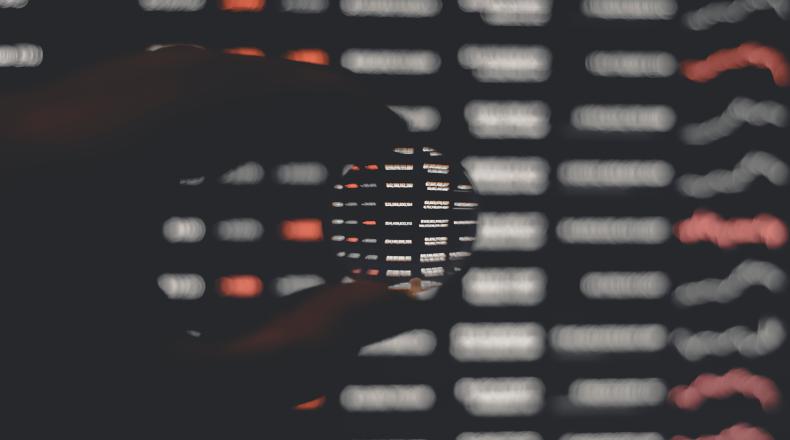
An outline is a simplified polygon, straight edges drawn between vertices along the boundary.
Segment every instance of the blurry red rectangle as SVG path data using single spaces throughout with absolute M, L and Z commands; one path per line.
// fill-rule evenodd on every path
M 263 292 L 263 282 L 259 277 L 252 275 L 233 275 L 222 277 L 219 281 L 219 292 L 222 296 L 238 298 L 250 298 L 258 296 Z
M 295 408 L 293 409 L 302 411 L 307 410 L 315 410 L 323 407 L 326 401 L 326 396 L 322 396 L 315 399 L 302 403 L 293 407 Z
M 253 47 L 238 47 L 236 48 L 229 48 L 224 50 L 225 53 L 240 55 L 262 57 L 266 54 L 260 49 Z
M 293 61 L 322 65 L 329 65 L 329 56 L 327 52 L 321 49 L 299 49 L 297 50 L 289 51 L 283 56 L 287 59 Z
M 266 4 L 266 0 L 220 0 L 220 7 L 222 10 L 234 12 L 258 12 L 262 10 Z
M 323 231 L 321 219 L 309 218 L 304 219 L 295 219 L 283 221 L 280 228 L 281 236 L 284 240 L 302 242 L 321 241 L 323 238 Z

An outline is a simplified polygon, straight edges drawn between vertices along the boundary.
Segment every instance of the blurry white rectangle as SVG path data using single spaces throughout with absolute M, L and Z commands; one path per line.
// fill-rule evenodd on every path
M 432 331 L 425 329 L 418 329 L 405 332 L 378 342 L 367 345 L 361 348 L 359 352 L 359 356 L 368 356 L 372 357 L 379 356 L 427 356 L 433 353 L 436 345 L 436 337 Z
M 43 62 L 44 54 L 43 48 L 39 45 L 26 43 L 8 45 L 0 45 L 0 67 L 34 67 L 38 66 Z
M 514 361 L 533 361 L 539 359 L 544 354 L 545 334 L 542 326 L 536 323 L 457 323 L 450 330 L 450 354 L 459 361 L 497 362 Z
M 328 171 L 323 163 L 317 162 L 293 162 L 279 165 L 274 172 L 274 180 L 278 183 L 284 185 L 293 185 L 300 186 L 319 185 L 325 182 L 328 175 Z
M 557 225 L 556 230 L 557 236 L 563 243 L 574 244 L 660 244 L 668 240 L 671 234 L 671 226 L 668 220 L 662 217 L 580 217 L 578 218 L 563 218 Z
M 642 187 L 657 188 L 669 186 L 674 176 L 674 169 L 670 163 L 662 160 L 568 160 L 560 164 L 557 172 L 559 180 L 564 186 L 594 188 L 619 188 Z
M 164 238 L 169 242 L 174 243 L 193 243 L 202 241 L 205 236 L 206 230 L 206 226 L 202 219 L 195 217 L 171 217 L 164 222 L 162 230 Z
M 204 8 L 207 0 L 138 0 L 141 8 L 145 11 L 183 12 L 191 12 L 198 11 Z
M 668 333 L 666 328 L 659 324 L 592 324 L 590 325 L 556 325 L 551 329 L 549 337 L 551 348 L 558 352 L 573 353 L 580 354 L 646 352 L 655 352 L 663 350 L 668 342 Z
M 179 185 L 188 186 L 197 186 L 201 185 L 206 181 L 205 176 L 199 176 L 195 177 L 191 177 L 181 178 L 179 180 Z
M 657 271 L 647 272 L 587 272 L 580 278 L 580 289 L 584 296 L 593 299 L 655 299 L 663 297 L 668 293 L 671 283 L 666 273 Z
M 447 228 L 449 225 L 449 219 L 421 219 L 418 226 L 422 228 Z M 441 237 L 425 237 L 426 243 L 430 239 L 437 238 Z M 446 237 L 442 237 L 446 242 Z
M 349 412 L 409 412 L 428 411 L 434 406 L 436 398 L 434 390 L 429 385 L 348 385 L 341 392 L 339 397 L 341 406 Z
M 230 185 L 253 185 L 259 183 L 264 179 L 265 171 L 261 164 L 251 161 L 240 165 L 222 174 L 219 179 L 220 183 Z
M 450 209 L 450 201 L 444 200 L 423 200 L 423 209 L 433 209 L 437 210 L 440 209 Z M 426 183 L 426 189 L 431 190 L 437 186 L 430 186 L 429 183 Z
M 263 236 L 264 228 L 260 221 L 252 218 L 239 218 L 224 220 L 217 223 L 216 230 L 217 236 L 221 241 L 240 242 L 251 242 L 259 240 Z
M 437 253 L 420 253 L 420 262 L 424 263 L 439 262 L 443 262 L 447 260 L 447 254 L 441 252 Z
M 548 180 L 550 169 L 548 162 L 544 159 L 539 157 L 499 156 L 471 156 L 463 159 L 462 164 L 467 171 L 477 193 L 484 195 L 533 195 L 542 194 L 548 186 Z
M 467 103 L 464 110 L 464 115 L 470 132 L 474 137 L 484 139 L 541 139 L 546 137 L 550 130 L 550 107 L 542 101 L 488 101 L 474 100 Z
M 671 53 L 663 52 L 628 51 L 594 51 L 586 57 L 585 63 L 587 71 L 593 75 L 605 77 L 638 78 L 656 78 L 671 77 L 677 70 L 677 60 Z
M 676 114 L 672 108 L 664 105 L 649 105 L 637 104 L 633 105 L 613 104 L 590 104 L 575 107 L 571 114 L 571 123 L 577 130 L 612 132 L 668 132 L 674 127 L 676 120 Z
M 544 407 L 544 400 L 545 386 L 540 379 L 532 377 L 501 377 L 499 378 L 462 378 L 456 382 L 454 389 L 454 396 L 472 416 L 488 417 L 529 416 L 537 414 Z
M 340 8 L 342 13 L 347 16 L 378 17 L 396 17 L 419 18 L 432 17 L 438 15 L 442 8 L 442 0 L 340 0 Z
M 427 172 L 433 174 L 449 174 L 449 165 L 445 164 L 427 163 L 423 163 L 423 169 Z
M 468 45 L 461 46 L 458 53 L 458 60 L 462 68 L 469 70 L 478 82 L 542 82 L 547 80 L 551 73 L 551 67 L 552 55 L 550 50 L 543 46 L 517 45 Z
M 28 5 L 29 1 L 30 0 L 0 0 L 0 8 L 22 8 Z
M 540 434 L 531 431 L 521 432 L 509 431 L 511 432 L 465 432 L 456 437 L 456 440 L 543 440 L 543 438 Z
M 479 214 L 478 223 L 477 238 L 472 248 L 481 251 L 526 251 L 539 249 L 545 244 L 548 225 L 548 221 L 542 213 L 534 212 L 507 212 L 503 213 L 488 212 Z
M 156 283 L 169 299 L 182 300 L 194 300 L 202 297 L 205 292 L 206 285 L 203 277 L 198 274 L 193 274 L 187 273 L 183 274 L 173 273 L 167 273 L 159 276 Z
M 441 122 L 441 116 L 439 112 L 436 108 L 429 106 L 393 106 L 388 107 L 405 121 L 410 132 L 428 132 L 435 131 L 439 126 Z
M 341 55 L 341 65 L 355 73 L 377 75 L 427 75 L 436 73 L 441 65 L 441 58 L 436 52 L 428 50 L 417 50 L 371 49 L 348 49 Z
M 321 285 L 325 283 L 325 281 L 321 276 L 313 274 L 291 274 L 274 279 L 273 286 L 275 293 L 279 296 L 286 296 L 303 290 Z
M 546 287 L 547 279 L 545 271 L 539 268 L 529 267 L 518 267 L 486 268 L 474 267 L 469 269 L 462 279 L 463 297 L 466 302 L 475 306 L 529 306 L 538 304 L 543 300 L 546 294 Z
M 568 398 L 571 403 L 577 406 L 604 408 L 649 407 L 662 405 L 666 399 L 667 393 L 666 387 L 662 380 L 657 378 L 616 378 L 614 379 L 578 379 L 573 381 L 569 388 Z
M 677 10 L 677 5 L 675 0 L 584 0 L 581 5 L 582 13 L 587 17 L 611 20 L 669 20 L 673 18 Z
M 281 6 L 284 12 L 300 14 L 310 14 L 321 13 L 327 10 L 329 6 L 329 0 L 281 0 Z
M 542 26 L 549 22 L 551 18 L 553 0 L 458 0 L 458 4 L 463 11 L 469 13 L 478 13 L 486 24 L 497 26 Z
M 420 269 L 420 273 L 425 277 L 439 277 L 444 276 L 444 268 L 442 267 L 425 267 Z
M 643 432 L 639 433 L 635 432 L 608 432 L 604 433 L 567 433 L 562 435 L 559 440 L 665 440 L 661 434 L 654 432 Z

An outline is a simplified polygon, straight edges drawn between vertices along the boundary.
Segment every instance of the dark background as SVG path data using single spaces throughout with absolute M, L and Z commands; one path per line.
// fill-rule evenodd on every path
M 0 68 L 0 91 L 12 92 L 35 87 L 96 62 L 163 43 L 195 43 L 209 48 L 258 47 L 271 57 L 300 47 L 325 49 L 335 67 L 346 48 L 406 48 L 434 50 L 443 58 L 438 74 L 412 77 L 359 75 L 393 105 L 431 105 L 439 110 L 442 120 L 437 131 L 415 135 L 415 140 L 457 155 L 518 155 L 543 157 L 553 169 L 549 188 L 543 195 L 483 198 L 481 211 L 539 211 L 549 218 L 548 244 L 533 252 L 478 252 L 471 264 L 482 267 L 541 267 L 548 273 L 547 299 L 534 307 L 479 309 L 462 302 L 458 279 L 448 285 L 429 306 L 433 312 L 429 325 L 439 340 L 434 354 L 423 358 L 364 358 L 353 373 L 356 383 L 425 383 L 437 390 L 437 405 L 427 413 L 348 414 L 331 395 L 323 409 L 300 415 L 325 438 L 453 438 L 462 431 L 535 431 L 550 440 L 569 432 L 661 432 L 664 436 L 713 434 L 741 420 L 765 428 L 777 439 L 788 438 L 787 410 L 766 414 L 755 401 L 739 397 L 707 402 L 698 412 L 683 412 L 668 404 L 648 410 L 569 412 L 551 403 L 567 393 L 570 382 L 579 377 L 659 377 L 670 387 L 691 382 L 699 373 L 721 374 L 737 366 L 774 379 L 786 393 L 790 388 L 788 346 L 767 356 L 751 359 L 736 354 L 689 363 L 670 344 L 662 353 L 565 359 L 548 347 L 542 359 L 531 362 L 491 363 L 459 363 L 448 354 L 448 330 L 454 322 L 539 322 L 548 332 L 554 324 L 597 323 L 660 323 L 668 327 L 719 331 L 740 324 L 755 330 L 760 317 L 776 316 L 786 323 L 790 301 L 787 290 L 775 295 L 755 287 L 734 302 L 680 309 L 667 297 L 655 301 L 589 301 L 578 290 L 579 277 L 587 271 L 665 271 L 674 285 L 707 278 L 724 278 L 745 258 L 767 261 L 788 270 L 788 248 L 771 250 L 752 244 L 725 250 L 709 244 L 685 245 L 672 238 L 662 245 L 563 245 L 554 235 L 554 227 L 563 216 L 663 216 L 674 222 L 689 217 L 696 208 L 708 208 L 725 217 L 744 217 L 766 212 L 788 221 L 787 187 L 777 187 L 761 179 L 740 194 L 720 195 L 701 200 L 684 197 L 672 187 L 646 190 L 571 192 L 563 188 L 554 176 L 557 165 L 565 159 L 663 159 L 673 164 L 677 176 L 687 173 L 703 174 L 717 168 L 731 169 L 748 151 L 762 150 L 788 161 L 788 129 L 745 125 L 729 137 L 706 146 L 685 146 L 677 135 L 678 127 L 720 115 L 735 96 L 788 103 L 788 90 L 775 86 L 767 70 L 751 68 L 730 71 L 705 84 L 694 83 L 677 74 L 668 78 L 634 79 L 593 77 L 584 68 L 585 55 L 595 50 L 658 50 L 673 53 L 678 60 L 703 58 L 715 51 L 753 40 L 790 54 L 790 25 L 771 11 L 756 12 L 737 24 L 720 24 L 703 31 L 689 31 L 680 22 L 681 13 L 707 4 L 703 1 L 683 1 L 673 21 L 619 21 L 586 19 L 580 12 L 578 0 L 555 1 L 550 22 L 542 27 L 502 27 L 486 25 L 477 14 L 463 13 L 453 1 L 445 1 L 441 14 L 432 18 L 355 18 L 343 16 L 334 1 L 325 13 L 299 15 L 282 12 L 277 1 L 270 0 L 259 13 L 228 13 L 209 0 L 202 11 L 187 13 L 143 12 L 134 1 L 77 2 L 32 0 L 25 9 L 0 9 L 0 44 L 33 43 L 44 48 L 44 62 L 37 68 Z M 282 252 L 292 258 L 270 259 L 262 248 L 203 243 L 185 249 L 173 248 L 157 254 L 164 271 L 196 271 L 209 280 L 228 273 L 257 273 L 265 280 L 284 273 L 321 272 L 309 245 Z M 459 377 L 537 376 L 546 384 L 546 406 L 536 417 L 474 418 L 453 398 L 453 385 Z M 457 63 L 457 50 L 466 43 L 541 44 L 552 51 L 552 76 L 543 83 L 479 83 Z M 471 100 L 542 100 L 551 107 L 551 133 L 543 140 L 477 140 L 470 136 L 463 115 L 464 105 Z M 569 122 L 573 107 L 590 103 L 668 104 L 678 114 L 675 129 L 665 134 L 597 135 L 576 131 Z M 196 215 L 208 220 L 240 216 L 268 218 L 272 205 L 263 203 L 272 188 L 224 189 L 209 187 L 198 193 L 173 188 L 171 211 L 161 215 Z M 187 319 L 229 321 L 238 313 L 254 315 L 250 302 L 264 308 L 268 294 L 243 304 L 213 296 L 210 287 L 204 299 L 181 306 Z M 320 189 L 293 190 L 293 194 L 277 190 L 277 199 L 304 202 L 277 204 L 282 216 L 320 215 L 308 201 L 321 198 Z M 325 272 L 327 280 L 338 274 Z

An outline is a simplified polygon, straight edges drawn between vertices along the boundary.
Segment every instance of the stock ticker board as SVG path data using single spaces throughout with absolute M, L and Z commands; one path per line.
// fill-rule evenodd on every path
M 80 6 L 33 0 L 0 0 L 0 89 L 36 88 L 50 79 L 112 56 L 185 43 L 247 56 L 277 57 L 344 68 L 379 92 L 406 122 L 417 147 L 430 146 L 457 156 L 477 194 L 476 238 L 463 275 L 450 280 L 430 298 L 432 317 L 413 330 L 363 348 L 350 382 L 324 398 L 297 407 L 306 421 L 320 428 L 324 438 L 382 439 L 535 440 L 787 439 L 790 430 L 784 396 L 790 389 L 788 330 L 788 143 L 790 68 L 790 0 L 144 0 Z M 263 154 L 217 176 L 184 179 L 169 192 L 173 202 L 163 215 L 161 275 L 151 283 L 190 314 L 233 313 L 233 308 L 265 307 L 266 301 L 335 279 L 337 275 L 308 264 L 313 247 L 331 240 L 318 195 L 337 181 L 339 170 L 321 160 L 301 157 L 271 163 Z M 274 221 L 268 216 L 271 194 L 305 201 Z M 283 259 L 255 259 L 261 247 L 279 248 Z M 441 249 L 425 258 L 449 258 Z M 199 338 L 201 329 L 185 328 Z

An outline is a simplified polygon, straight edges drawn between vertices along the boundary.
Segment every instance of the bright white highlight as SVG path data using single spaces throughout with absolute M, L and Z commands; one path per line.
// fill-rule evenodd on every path
M 545 273 L 542 269 L 529 267 L 521 268 L 517 267 L 507 268 L 485 268 L 475 267 L 469 269 L 462 279 L 463 291 L 463 297 L 466 302 L 475 306 L 531 306 L 539 303 L 545 298 L 547 278 Z
M 550 330 L 550 337 L 551 347 L 559 352 L 583 354 L 627 353 L 654 352 L 663 350 L 667 346 L 668 334 L 666 328 L 659 324 L 594 324 L 590 325 L 557 325 Z
M 604 408 L 616 407 L 620 408 L 629 407 L 650 407 L 662 405 L 666 398 L 667 390 L 665 385 L 661 379 L 656 378 L 636 379 L 577 379 L 570 384 L 568 396 L 570 402 L 578 406 Z
M 486 24 L 496 26 L 542 26 L 549 22 L 551 16 L 552 0 L 458 0 L 458 4 L 462 11 L 469 13 L 478 13 Z
M 43 62 L 44 56 L 44 51 L 42 47 L 38 45 L 25 43 L 10 45 L 0 45 L 0 68 L 5 67 L 34 67 L 38 66 Z
M 432 17 L 438 15 L 442 8 L 442 4 L 441 0 L 340 0 L 340 8 L 342 13 L 347 16 L 378 17 L 396 17 L 419 18 Z
M 647 300 L 660 298 L 666 295 L 671 287 L 671 283 L 666 273 L 657 271 L 649 272 L 589 272 L 583 275 L 580 280 L 580 289 L 583 295 L 591 299 L 607 299 L 622 300 L 643 299 Z
M 583 14 L 588 17 L 610 20 L 669 20 L 673 18 L 677 10 L 677 5 L 674 0 L 583 0 L 581 8 Z
M 547 80 L 551 73 L 551 64 L 552 58 L 551 51 L 542 46 L 492 45 L 463 45 L 458 52 L 458 60 L 462 68 L 470 70 L 475 79 L 481 82 L 542 82 Z
M 673 108 L 663 105 L 645 105 L 639 104 L 633 105 L 592 104 L 575 107 L 571 114 L 571 123 L 577 130 L 616 132 L 667 132 L 675 126 L 676 116 Z
M 673 54 L 666 52 L 622 51 L 595 51 L 586 56 L 585 63 L 587 71 L 592 75 L 604 77 L 637 78 L 665 78 L 673 75 L 677 69 L 677 61 Z
M 471 156 L 463 159 L 462 164 L 469 174 L 469 178 L 477 192 L 484 195 L 533 195 L 542 194 L 547 189 L 550 169 L 547 161 L 539 157 L 497 156 L 484 157 L 478 156 Z
M 477 238 L 474 243 L 473 249 L 483 251 L 495 251 L 518 250 L 526 251 L 539 249 L 545 244 L 548 225 L 548 221 L 542 213 L 532 212 L 525 212 L 521 213 L 515 212 L 485 212 L 478 215 L 478 223 Z
M 454 388 L 455 397 L 466 409 L 471 415 L 483 417 L 528 416 L 538 413 L 544 407 L 544 400 L 545 386 L 540 379 L 532 377 L 502 377 L 500 378 L 463 378 L 457 381 Z
M 549 118 L 551 113 L 549 107 L 546 103 L 539 101 L 482 101 L 476 100 L 468 102 L 465 107 L 464 114 L 471 134 L 477 138 L 488 139 L 541 139 L 547 136 L 550 130 Z
M 168 242 L 175 243 L 192 243 L 201 241 L 205 237 L 206 231 L 205 223 L 200 218 L 192 217 L 171 217 L 164 222 L 163 227 L 163 236 Z
M 543 356 L 545 333 L 541 325 L 534 323 L 457 323 L 450 330 L 450 353 L 458 361 L 473 362 L 535 361 Z
M 204 279 L 199 274 L 179 274 L 169 273 L 160 275 L 157 280 L 158 285 L 168 298 L 176 300 L 194 300 L 204 296 L 206 285 Z
M 436 52 L 425 50 L 400 50 L 378 49 L 348 49 L 342 54 L 340 62 L 343 67 L 359 74 L 384 75 L 427 75 L 436 73 L 441 65 L 441 58 Z
M 340 394 L 340 403 L 343 408 L 350 412 L 407 412 L 428 411 L 434 406 L 436 398 L 434 390 L 429 385 L 349 385 L 344 388 Z
M 662 217 L 646 217 L 642 218 L 628 217 L 582 217 L 580 218 L 562 218 L 556 228 L 557 237 L 563 242 L 570 244 L 640 244 L 653 245 L 660 244 L 668 240 L 671 234 L 671 227 L 669 221 Z
M 570 160 L 561 163 L 558 168 L 558 178 L 561 183 L 566 186 L 598 188 L 616 187 L 620 188 L 635 187 L 643 187 L 658 188 L 670 185 L 674 176 L 674 169 L 670 163 L 660 160 Z

